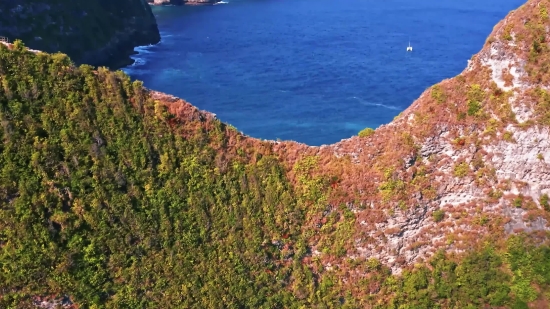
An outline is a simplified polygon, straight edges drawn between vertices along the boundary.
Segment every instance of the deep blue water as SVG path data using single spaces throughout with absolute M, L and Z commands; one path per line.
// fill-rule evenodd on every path
M 413 102 L 425 89 L 443 79 L 454 76 L 464 69 L 469 58 L 480 50 L 493 26 L 511 10 L 521 6 L 522 0 L 238 0 L 229 0 L 228 4 L 205 7 L 153 7 L 162 37 L 161 44 L 140 49 L 136 64 L 124 70 L 133 77 L 144 81 L 146 87 L 176 95 L 203 109 L 216 113 L 221 120 L 233 125 L 246 134 L 265 139 L 294 140 L 312 145 L 329 144 L 351 136 L 366 127 L 375 128 L 390 121 Z M 409 38 L 414 51 L 406 53 Z

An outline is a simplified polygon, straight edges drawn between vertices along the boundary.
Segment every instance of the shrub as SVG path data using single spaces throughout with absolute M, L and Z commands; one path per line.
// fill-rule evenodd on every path
M 509 41 L 511 41 L 513 38 L 511 34 L 512 26 L 510 25 L 508 25 L 505 29 L 503 33 L 503 39 Z
M 371 128 L 366 128 L 362 130 L 358 133 L 359 138 L 360 137 L 365 138 L 371 136 L 373 133 L 374 135 L 375 130 Z
M 518 197 L 514 199 L 513 204 L 516 208 L 521 208 L 523 204 L 523 197 L 524 196 L 520 195 Z
M 482 104 L 480 103 L 484 100 L 485 96 L 485 92 L 480 88 L 482 87 L 478 84 L 475 84 L 471 85 L 467 95 L 468 99 L 468 104 L 467 102 L 468 109 L 467 113 L 471 116 L 476 116 L 482 108 Z
M 488 193 L 488 197 L 498 199 L 502 197 L 503 196 L 503 192 L 499 190 L 492 190 Z
M 468 115 L 473 116 L 477 114 L 481 109 L 481 105 L 479 102 L 475 101 L 468 101 Z
M 539 10 L 539 14 L 541 19 L 548 19 L 548 15 L 547 8 L 544 6 L 540 6 Z
M 368 259 L 366 263 L 368 268 L 372 270 L 379 269 L 381 266 L 381 264 L 379 260 L 373 257 L 372 257 Z
M 540 205 L 547 211 L 550 211 L 549 196 L 546 194 L 542 194 L 539 201 L 540 201 Z
M 468 173 L 469 169 L 469 165 L 467 163 L 463 162 L 462 163 L 455 165 L 453 173 L 456 177 L 461 177 L 459 178 L 465 177 Z
M 443 220 L 445 215 L 445 213 L 444 211 L 439 209 L 433 212 L 433 218 L 435 222 L 439 222 Z
M 499 123 L 496 119 L 492 118 L 487 122 L 487 125 L 484 131 L 484 134 L 495 136 L 498 128 Z
M 446 94 L 444 93 L 439 85 L 436 85 L 432 87 L 431 96 L 434 99 L 439 103 L 441 104 L 442 103 L 446 100 Z
M 238 129 L 234 126 L 230 124 L 228 124 L 227 127 L 230 131 L 237 132 L 238 132 Z
M 513 137 L 513 133 L 508 131 L 505 131 L 503 135 L 503 139 L 508 142 L 513 142 L 515 141 Z

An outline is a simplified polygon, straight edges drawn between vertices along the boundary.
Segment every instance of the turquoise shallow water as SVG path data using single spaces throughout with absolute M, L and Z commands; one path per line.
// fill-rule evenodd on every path
M 313 145 L 329 144 L 351 136 L 365 127 L 376 127 L 389 122 L 416 99 L 428 86 L 460 73 L 465 67 L 469 58 L 480 50 L 492 27 L 510 11 L 524 2 L 519 0 L 383 0 L 230 0 L 227 4 L 204 7 L 153 7 L 162 37 L 161 44 L 137 49 L 136 64 L 123 69 L 133 77 L 144 81 L 147 87 L 179 96 L 202 109 L 216 113 L 220 119 L 233 125 L 246 134 L 259 138 L 293 140 Z M 414 49 L 410 54 L 406 52 L 409 38 Z

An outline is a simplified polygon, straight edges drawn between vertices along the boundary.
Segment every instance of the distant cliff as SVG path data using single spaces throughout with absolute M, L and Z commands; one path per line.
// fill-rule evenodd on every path
M 170 5 L 168 4 L 175 5 L 206 5 L 213 4 L 219 2 L 218 0 L 147 0 L 148 3 L 155 5 Z
M 132 63 L 129 55 L 133 53 L 133 48 L 137 46 L 158 43 L 160 37 L 154 16 L 149 6 L 145 0 L 98 0 L 94 1 L 72 0 L 49 1 L 45 0 L 1 0 L 0 5 L 0 36 L 7 36 L 10 40 L 21 39 L 31 48 L 51 52 L 56 52 L 60 51 L 67 54 L 77 63 L 85 63 L 93 65 L 104 65 L 112 67 L 119 67 Z

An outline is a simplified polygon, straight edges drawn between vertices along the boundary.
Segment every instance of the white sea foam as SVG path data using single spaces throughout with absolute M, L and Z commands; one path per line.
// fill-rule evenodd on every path
M 137 57 L 136 58 L 132 58 L 134 61 L 135 62 L 131 65 L 134 66 L 139 66 L 143 65 L 147 62 L 146 59 Z
M 163 31 L 160 31 L 160 35 L 162 39 L 163 38 L 172 37 L 174 35 Z
M 360 98 L 354 96 L 353 99 L 355 99 L 359 101 L 362 105 L 369 106 L 373 106 L 382 107 L 387 109 L 396 110 L 401 110 L 403 109 L 392 105 L 388 105 L 380 103 L 376 103 L 368 102 Z
M 153 52 L 149 49 L 155 45 L 146 45 L 144 46 L 139 46 L 134 48 L 134 51 L 138 52 L 140 54 L 146 54 L 151 53 Z

